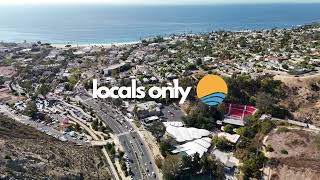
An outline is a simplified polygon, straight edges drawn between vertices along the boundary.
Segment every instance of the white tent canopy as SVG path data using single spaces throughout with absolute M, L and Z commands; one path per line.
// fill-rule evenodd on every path
M 171 125 L 167 125 L 166 129 L 167 133 L 169 133 L 175 140 L 179 142 L 190 141 L 196 139 L 198 139 L 202 137 L 208 136 L 210 133 L 209 131 L 202 129 L 192 128 L 180 127 L 176 127 Z
M 176 149 L 171 152 L 173 153 L 177 153 L 184 152 L 188 155 L 192 155 L 196 153 L 198 153 L 201 158 L 203 154 L 208 151 L 208 149 L 211 145 L 211 139 L 207 137 L 199 139 L 189 142 L 188 142 L 184 144 L 176 146 Z

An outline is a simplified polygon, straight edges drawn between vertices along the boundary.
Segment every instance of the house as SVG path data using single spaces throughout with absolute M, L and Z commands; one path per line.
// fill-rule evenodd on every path
M 120 72 L 124 70 L 122 68 L 127 65 L 126 63 L 122 62 L 123 63 L 115 64 L 114 64 L 104 69 L 103 70 L 103 74 L 107 76 L 107 75 L 111 75 L 113 71 L 115 71 Z
M 218 132 L 218 137 L 223 137 L 225 138 L 230 142 L 234 144 L 235 144 L 239 141 L 240 137 L 240 135 L 236 134 L 231 134 L 224 132 L 220 132 L 219 134 Z
M 146 118 L 143 120 L 145 124 L 149 124 L 160 119 L 158 116 L 151 116 L 147 118 Z
M 63 94 L 63 93 L 65 90 L 65 84 L 59 84 L 54 91 L 55 94 L 59 95 Z
M 1 66 L 0 69 L 0 76 L 2 76 L 6 78 L 10 78 L 14 76 L 16 73 L 15 68 L 12 66 Z
M 222 163 L 227 167 L 229 168 L 233 168 L 240 165 L 240 161 L 236 158 L 234 157 L 232 152 L 223 152 L 217 149 L 215 149 L 210 153 L 212 154 Z

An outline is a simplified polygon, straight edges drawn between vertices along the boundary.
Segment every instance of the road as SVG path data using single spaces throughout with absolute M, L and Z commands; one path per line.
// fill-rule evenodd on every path
M 130 160 L 131 169 L 132 173 L 132 179 L 159 179 L 159 175 L 155 164 L 153 158 L 149 152 L 146 145 L 142 139 L 137 132 L 133 131 L 133 128 L 130 122 L 126 121 L 125 117 L 121 113 L 117 112 L 112 106 L 108 104 L 92 98 L 87 96 L 81 96 L 82 103 L 92 108 L 100 118 L 103 121 L 113 130 L 114 134 L 118 136 L 121 145 L 123 146 L 127 156 Z M 152 177 L 152 172 L 156 173 L 156 177 Z
M 15 120 L 19 122 L 33 127 L 48 134 L 60 140 L 62 136 L 65 141 L 75 142 L 74 143 L 83 145 L 89 143 L 86 143 L 80 140 L 76 140 L 70 136 L 69 135 L 65 135 L 59 131 L 51 127 L 41 123 L 36 122 L 31 120 L 26 116 L 20 116 L 16 115 L 11 112 L 12 110 L 8 107 L 4 105 L 0 105 L 0 112 L 4 113 Z M 79 120 L 78 120 L 74 117 L 68 116 L 71 120 L 77 123 L 89 133 L 90 135 L 95 141 L 90 142 L 91 145 L 99 145 L 106 142 L 100 140 L 92 130 L 85 125 Z M 112 173 L 113 177 L 115 180 L 119 180 L 120 179 L 114 166 L 108 154 L 103 147 L 102 152 L 105 156 L 106 157 L 109 164 L 108 168 L 108 172 Z M 59 118 L 56 119 L 65 119 L 61 117 Z

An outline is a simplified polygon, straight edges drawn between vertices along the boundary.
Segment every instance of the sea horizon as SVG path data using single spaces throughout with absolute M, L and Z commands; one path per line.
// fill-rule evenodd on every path
M 18 43 L 26 41 L 29 42 L 35 42 L 39 41 L 58 45 L 61 44 L 86 45 L 93 44 L 118 44 L 140 42 L 141 40 L 159 35 L 164 36 L 175 34 L 205 33 L 222 30 L 233 31 L 260 30 L 278 28 L 293 28 L 298 26 L 320 22 L 320 3 L 295 3 L 291 4 L 281 3 L 275 3 L 271 4 L 240 4 L 232 5 L 226 4 L 206 5 L 170 5 L 152 6 L 154 5 L 140 6 L 94 5 L 60 5 L 0 6 L 1 11 L 0 14 L 0 42 L 13 42 Z

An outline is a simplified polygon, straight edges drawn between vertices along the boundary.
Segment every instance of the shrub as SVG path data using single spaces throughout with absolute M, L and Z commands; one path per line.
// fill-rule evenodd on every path
M 5 155 L 4 159 L 11 160 L 12 159 L 10 155 Z
M 262 121 L 260 124 L 260 129 L 261 133 L 266 134 L 268 134 L 275 126 L 273 122 L 271 121 Z
M 282 149 L 281 152 L 283 154 L 288 154 L 288 151 L 284 149 Z
M 214 145 L 218 148 L 216 149 L 228 151 L 229 150 L 232 148 L 232 144 L 224 137 L 222 137 L 214 136 L 212 140 L 213 145 Z
M 234 133 L 233 128 L 233 126 L 228 124 L 228 125 L 225 126 L 224 129 L 225 132 L 232 134 Z
M 274 150 L 270 144 L 268 144 L 266 148 L 266 151 L 269 152 L 273 152 Z
M 162 169 L 162 166 L 163 162 L 162 158 L 158 155 L 155 159 L 155 163 L 159 169 Z
M 277 131 L 277 133 L 284 133 L 289 132 L 289 129 L 285 127 L 279 127 Z
M 318 135 L 315 137 L 315 141 L 314 141 L 319 151 L 320 149 L 320 135 Z

